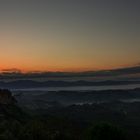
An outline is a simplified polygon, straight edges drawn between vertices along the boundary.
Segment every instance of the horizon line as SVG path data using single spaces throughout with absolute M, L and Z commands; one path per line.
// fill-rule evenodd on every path
M 28 71 L 24 70 L 26 71 L 17 68 L 5 69 L 0 70 L 0 74 L 11 74 L 9 73 L 13 74 L 11 73 L 24 74 L 41 74 L 45 73 L 43 74 L 48 73 L 81 73 L 96 72 L 109 71 L 113 71 L 117 70 L 126 69 L 140 67 L 140 64 L 136 64 L 138 65 L 125 66 L 112 68 L 113 69 L 109 68 L 103 69 L 98 69 L 94 70 L 96 69 L 83 70 L 75 71 L 76 70 L 70 71 L 63 71 L 59 70 L 53 71 L 55 70 L 50 71 L 52 70 L 48 70 L 44 71 L 46 70 L 40 70 L 30 71 L 26 70 Z

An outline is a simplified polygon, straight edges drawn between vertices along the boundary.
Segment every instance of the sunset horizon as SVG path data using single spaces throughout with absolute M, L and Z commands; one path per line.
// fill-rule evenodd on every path
M 45 1 L 41 0 L 39 3 L 37 0 L 29 2 L 21 2 L 15 1 L 14 3 L 10 2 L 0 2 L 0 18 L 1 22 L 0 29 L 0 70 L 5 69 L 18 69 L 23 72 L 38 71 L 86 71 L 110 69 L 131 66 L 139 64 L 140 60 L 139 54 L 140 50 L 140 41 L 139 37 L 140 33 L 139 26 L 140 19 L 139 18 L 139 8 L 137 2 L 130 3 L 126 3 L 123 1 L 114 2 L 107 0 L 108 2 L 93 0 L 93 2 L 89 0 L 80 2 L 78 0 L 65 2 L 67 1 L 62 0 L 59 2 L 55 0 L 51 1 Z
M 13 73 L 11 72 L 20 73 L 26 73 L 24 74 L 29 73 L 38 73 L 53 72 L 51 73 L 55 72 L 53 73 L 58 72 L 63 72 L 61 73 L 66 72 L 71 73 L 86 72 L 91 72 L 106 71 L 121 69 L 130 68 L 136 67 L 140 67 L 140 66 L 139 62 L 138 64 L 132 65 L 125 65 L 121 66 L 109 67 L 93 68 L 81 68 L 83 69 L 77 68 L 63 68 L 65 69 L 61 68 L 51 69 L 52 68 L 48 69 L 28 69 L 12 68 L 2 68 L 0 69 L 0 73 Z

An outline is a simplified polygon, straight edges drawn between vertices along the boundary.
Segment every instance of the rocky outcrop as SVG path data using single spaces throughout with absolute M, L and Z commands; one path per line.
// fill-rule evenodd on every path
M 16 102 L 15 98 L 13 97 L 11 92 L 9 90 L 5 90 L 4 88 L 4 90 L 0 89 L 0 104 L 10 105 L 11 104 L 15 104 Z

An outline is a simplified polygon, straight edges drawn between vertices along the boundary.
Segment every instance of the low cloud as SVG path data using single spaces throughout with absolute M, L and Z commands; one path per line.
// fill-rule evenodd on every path
M 13 68 L 9 69 L 2 69 L 2 73 L 21 73 L 21 70 L 16 68 Z
M 120 76 L 134 74 L 140 74 L 140 65 L 132 67 L 128 67 L 122 68 L 110 70 L 94 71 L 78 72 L 36 72 L 26 73 L 22 73 L 21 70 L 15 68 L 11 69 L 6 69 L 2 70 L 2 74 L 1 72 L 0 77 L 1 79 L 12 78 L 41 78 L 54 77 L 52 78 L 59 77 L 61 78 L 66 77 L 97 77 L 114 76 Z

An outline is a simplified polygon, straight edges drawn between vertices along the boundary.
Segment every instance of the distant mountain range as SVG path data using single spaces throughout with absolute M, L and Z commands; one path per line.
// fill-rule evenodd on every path
M 14 81 L 7 82 L 1 81 L 0 82 L 0 88 L 11 89 L 28 88 L 36 88 L 53 87 L 66 87 L 83 86 L 100 86 L 117 85 L 125 85 L 136 84 L 140 84 L 140 81 L 114 81 L 110 80 L 106 81 L 95 82 L 89 81 L 42 81 L 44 82 L 29 80 L 16 80 Z

